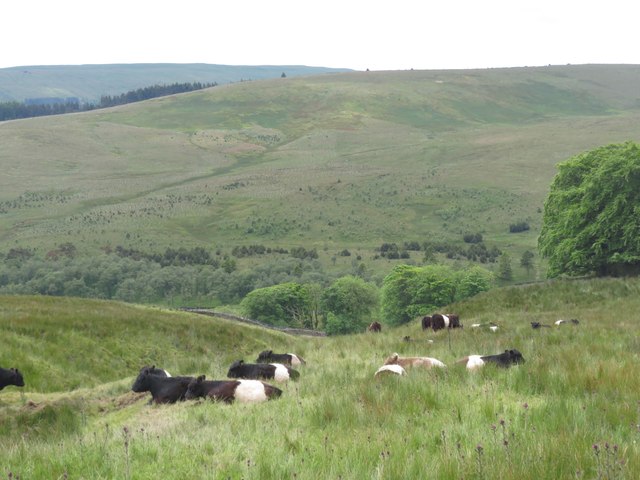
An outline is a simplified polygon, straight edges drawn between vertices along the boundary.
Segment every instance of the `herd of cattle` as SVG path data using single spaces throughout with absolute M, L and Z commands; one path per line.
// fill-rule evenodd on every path
M 257 356 L 256 363 L 246 363 L 242 360 L 235 361 L 229 368 L 227 375 L 231 380 L 206 380 L 206 376 L 172 376 L 165 370 L 150 366 L 141 369 L 131 389 L 135 392 L 151 392 L 151 402 L 160 403 L 173 403 L 185 400 L 203 398 L 230 403 L 234 401 L 243 402 L 258 402 L 280 397 L 282 390 L 263 381 L 285 382 L 299 379 L 300 371 L 293 369 L 307 363 L 299 356 L 292 353 L 278 354 L 266 349 Z M 401 357 L 394 352 L 375 373 L 375 377 L 388 374 L 406 375 L 408 367 L 419 368 L 443 368 L 447 366 L 441 361 L 431 357 Z M 519 350 L 510 349 L 495 355 L 469 355 L 455 362 L 466 366 L 467 370 L 474 370 L 486 364 L 492 364 L 504 368 L 526 362 Z M 431 329 L 435 331 L 446 328 L 462 328 L 458 315 L 450 314 L 435 314 L 423 318 L 421 322 L 422 330 Z M 25 383 L 21 372 L 16 368 L 0 369 L 0 390 L 9 385 L 23 387 Z M 381 332 L 380 322 L 373 322 L 367 329 L 372 332 Z M 558 326 L 565 323 L 580 324 L 577 319 L 556 321 L 553 325 Z M 536 329 L 552 326 L 531 321 L 531 328 Z M 491 322 L 488 327 L 493 331 L 498 327 Z M 473 323 L 472 327 L 480 327 L 486 325 Z

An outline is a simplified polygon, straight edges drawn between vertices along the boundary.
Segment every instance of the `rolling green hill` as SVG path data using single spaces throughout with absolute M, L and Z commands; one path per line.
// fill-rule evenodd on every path
M 533 286 L 500 288 L 446 308 L 459 313 L 465 329 L 423 333 L 417 320 L 396 329 L 384 327 L 382 332 L 323 338 L 291 336 L 206 316 L 111 302 L 65 298 L 0 296 L 0 367 L 16 366 L 24 372 L 26 387 L 9 386 L 0 392 L 0 446 L 3 475 L 8 478 L 230 478 L 265 479 L 370 478 L 494 478 L 499 479 L 582 478 L 632 478 L 640 468 L 638 388 L 640 284 L 636 278 L 546 282 Z M 239 358 L 252 361 L 263 348 L 300 353 L 308 363 L 300 368 L 300 381 L 281 384 L 282 398 L 255 405 L 187 401 L 173 405 L 147 406 L 148 395 L 129 391 L 140 366 L 152 362 L 177 374 L 223 379 L 230 363 Z M 445 362 L 446 369 L 410 370 L 406 377 L 374 379 L 373 373 L 393 351 L 405 356 L 430 356 Z M 509 369 L 487 367 L 474 373 L 455 362 L 468 354 L 492 354 L 516 348 L 527 362 Z M 532 330 L 530 321 L 551 324 L 558 319 L 579 319 L 580 323 Z M 469 328 L 475 322 L 496 322 L 498 331 Z
M 375 260 L 375 249 L 385 242 L 437 240 L 461 245 L 463 234 L 481 232 L 487 245 L 498 247 L 516 259 L 525 250 L 535 251 L 544 202 L 557 162 L 600 145 L 640 139 L 640 66 L 588 65 L 459 71 L 358 72 L 246 82 L 109 109 L 62 116 L 0 123 L 0 251 L 23 246 L 44 252 L 64 242 L 73 242 L 83 254 L 118 245 L 156 252 L 169 247 L 203 247 L 228 252 L 233 246 L 257 244 L 288 248 L 299 246 L 318 249 L 319 261 L 330 267 L 351 262 L 336 255 L 345 248 L 358 255 L 370 270 L 385 272 L 390 262 Z M 518 234 L 509 234 L 510 223 L 526 221 L 532 229 Z M 533 274 L 517 273 L 521 280 L 542 274 L 542 264 Z
M 0 102 L 18 101 L 22 102 L 28 99 L 56 98 L 61 99 L 76 98 L 82 102 L 98 103 L 102 95 L 118 95 L 129 91 L 161 84 L 186 83 L 221 84 L 270 78 L 279 78 L 284 72 L 286 76 L 314 75 L 331 72 L 346 71 L 347 69 L 286 65 L 282 66 L 240 66 L 205 64 L 89 64 L 83 65 L 27 66 L 0 68 Z

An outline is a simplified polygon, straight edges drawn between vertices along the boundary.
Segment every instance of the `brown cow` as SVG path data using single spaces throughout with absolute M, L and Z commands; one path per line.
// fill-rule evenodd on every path
M 367 329 L 369 332 L 373 332 L 377 333 L 381 332 L 382 328 L 381 324 L 379 322 L 375 321 L 369 325 Z

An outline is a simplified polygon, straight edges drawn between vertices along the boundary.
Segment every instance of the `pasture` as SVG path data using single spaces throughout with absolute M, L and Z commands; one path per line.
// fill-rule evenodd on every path
M 640 469 L 640 378 L 637 374 L 640 358 L 640 281 L 636 279 L 584 279 L 496 289 L 445 309 L 459 314 L 465 329 L 422 331 L 419 320 L 391 329 L 383 323 L 382 332 L 323 338 L 298 337 L 198 315 L 110 302 L 64 298 L 0 297 L 0 367 L 20 367 L 27 384 L 23 389 L 8 386 L 0 394 L 0 478 L 139 479 L 151 478 L 280 479 L 396 479 L 400 478 L 483 479 L 635 478 Z M 223 379 L 233 360 L 253 361 L 264 349 L 300 354 L 308 363 L 298 368 L 300 380 L 277 385 L 284 390 L 281 398 L 258 404 L 234 404 L 188 401 L 172 405 L 148 406 L 148 395 L 129 391 L 140 366 L 153 363 L 177 374 Z M 372 378 L 375 371 L 393 351 L 403 356 L 430 356 L 445 362 L 447 368 L 410 369 L 405 377 Z M 504 369 L 489 365 L 472 373 L 453 363 L 468 354 L 496 354 L 513 347 L 522 353 L 526 363 Z M 559 318 L 578 318 L 581 323 L 534 330 L 529 322 L 552 323 Z M 498 323 L 497 332 L 467 328 L 472 323 Z

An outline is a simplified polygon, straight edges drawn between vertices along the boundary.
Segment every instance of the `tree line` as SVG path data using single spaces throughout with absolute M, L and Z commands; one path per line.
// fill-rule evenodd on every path
M 103 95 L 98 103 L 81 103 L 78 98 L 63 99 L 43 99 L 37 102 L 33 101 L 18 102 L 14 101 L 0 103 L 0 121 L 12 120 L 24 118 L 73 113 L 121 105 L 179 93 L 183 93 L 202 89 L 217 86 L 217 82 L 211 83 L 193 82 L 189 83 L 173 83 L 168 85 L 160 84 L 136 89 L 117 95 Z

